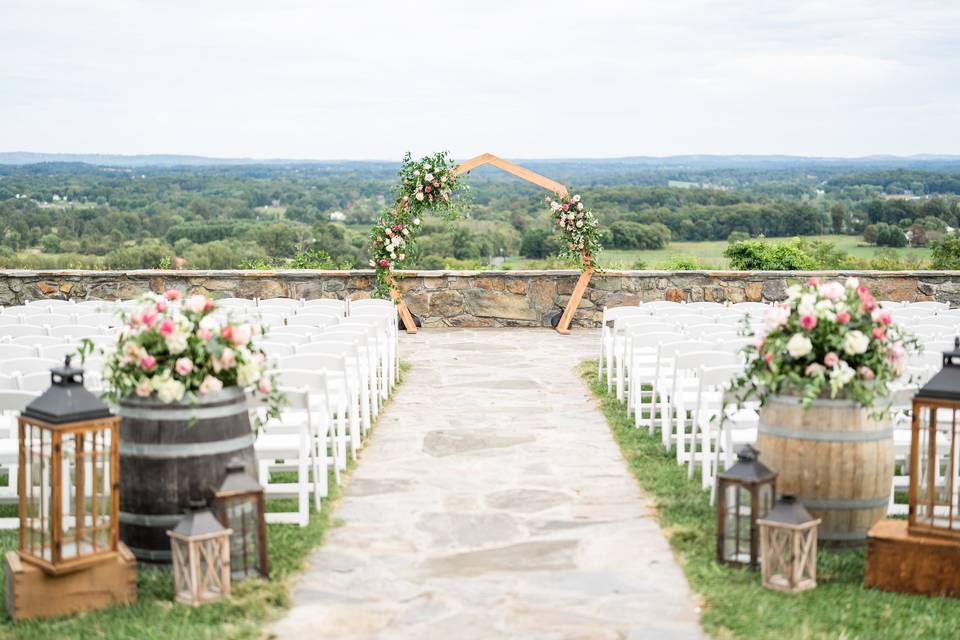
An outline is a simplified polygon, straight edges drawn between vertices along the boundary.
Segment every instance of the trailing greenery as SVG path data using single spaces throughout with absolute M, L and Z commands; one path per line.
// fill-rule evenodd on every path
M 596 378 L 597 361 L 584 362 L 579 370 L 596 398 L 628 465 L 655 506 L 659 520 L 692 587 L 701 600 L 701 623 L 712 637 L 724 640 L 910 640 L 955 640 L 960 613 L 960 599 L 904 595 L 867 589 L 863 585 L 865 557 L 862 550 L 843 553 L 820 550 L 818 556 L 818 588 L 794 596 L 761 587 L 759 573 L 716 564 L 716 515 L 707 492 L 702 491 L 699 477 L 688 481 L 686 468 L 676 464 L 675 452 L 664 450 L 658 435 L 650 435 L 645 428 L 635 429 L 624 407 Z

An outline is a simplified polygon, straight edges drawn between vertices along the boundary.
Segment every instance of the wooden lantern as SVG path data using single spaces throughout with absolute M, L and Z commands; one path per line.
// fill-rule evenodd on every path
M 72 367 L 68 355 L 64 366 L 51 370 L 51 387 L 23 409 L 18 421 L 19 445 L 19 554 L 21 559 L 52 575 L 68 573 L 114 558 L 118 548 L 119 475 L 118 434 L 119 421 L 102 401 L 83 387 L 83 370 Z
M 753 569 L 759 568 L 757 520 L 767 514 L 773 503 L 777 475 L 757 460 L 759 452 L 748 444 L 738 452 L 737 462 L 728 470 L 717 475 L 718 484 L 717 505 L 717 563 L 747 566 Z
M 957 338 L 953 351 L 943 352 L 943 369 L 930 379 L 914 396 L 912 406 L 912 436 L 910 457 L 909 512 L 909 533 L 919 535 L 934 535 L 960 540 L 960 448 L 958 438 L 958 418 L 960 414 L 960 338 Z
M 190 512 L 182 518 L 176 527 L 167 533 L 171 540 L 171 551 L 174 576 L 175 600 L 195 607 L 228 596 L 230 591 L 230 540 L 231 530 L 222 526 L 202 502 L 192 502 Z
M 233 532 L 230 538 L 230 553 L 231 575 L 234 580 L 252 576 L 269 577 L 269 571 L 264 502 L 264 490 L 253 477 L 246 473 L 243 461 L 234 457 L 227 465 L 225 479 L 215 494 L 213 510 L 219 521 Z
M 816 587 L 817 529 L 821 519 L 814 519 L 799 501 L 792 495 L 784 495 L 766 515 L 757 521 L 760 531 L 761 551 L 762 583 L 765 587 L 792 593 L 799 592 Z

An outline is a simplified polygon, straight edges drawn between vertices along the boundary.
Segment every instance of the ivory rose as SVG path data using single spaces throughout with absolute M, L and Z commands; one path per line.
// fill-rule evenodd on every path
M 804 357 L 810 353 L 812 349 L 812 342 L 805 335 L 797 333 L 791 337 L 787 344 L 787 350 L 792 358 L 797 359 Z

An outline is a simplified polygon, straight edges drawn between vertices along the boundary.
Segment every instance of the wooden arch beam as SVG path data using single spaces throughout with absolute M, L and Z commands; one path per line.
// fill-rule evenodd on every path
M 564 185 L 539 174 L 489 153 L 485 153 L 459 164 L 454 170 L 455 175 L 460 175 L 480 166 L 489 164 L 524 180 L 553 192 L 561 196 L 568 196 L 568 190 Z

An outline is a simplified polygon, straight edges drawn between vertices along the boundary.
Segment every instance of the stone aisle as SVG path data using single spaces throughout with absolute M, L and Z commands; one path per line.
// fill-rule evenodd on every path
M 547 329 L 428 330 L 402 339 L 402 357 L 412 366 L 365 449 L 333 515 L 343 524 L 330 530 L 325 545 L 310 556 L 308 569 L 295 587 L 293 609 L 271 629 L 278 638 L 463 640 L 497 638 L 528 639 L 579 639 L 702 638 L 693 598 L 669 546 L 609 432 L 607 424 L 573 368 L 582 359 L 596 356 L 597 332 L 580 330 L 565 338 Z

